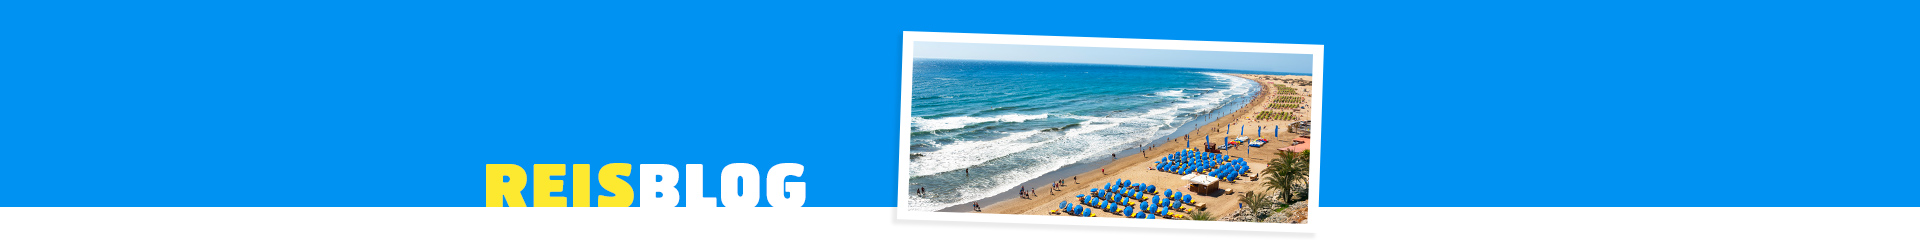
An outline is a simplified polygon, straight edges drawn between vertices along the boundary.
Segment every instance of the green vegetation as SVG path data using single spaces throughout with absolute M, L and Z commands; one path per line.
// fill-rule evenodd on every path
M 1212 221 L 1217 220 L 1210 213 L 1203 211 L 1196 211 L 1187 216 L 1189 220 L 1208 221 Z
M 1248 208 L 1253 209 L 1254 219 L 1251 221 L 1261 221 L 1274 214 L 1273 212 L 1267 211 L 1259 211 L 1262 209 L 1266 209 L 1275 205 L 1275 203 L 1268 199 L 1268 195 L 1258 192 L 1250 192 L 1239 198 L 1239 202 L 1243 204 Z
M 1300 152 L 1279 151 L 1279 157 L 1269 162 L 1268 166 L 1262 172 L 1266 181 L 1262 184 L 1266 189 L 1275 191 L 1282 196 L 1280 204 L 1291 204 L 1296 195 L 1296 189 L 1291 188 L 1291 182 L 1305 178 L 1309 174 L 1310 151 L 1304 150 Z

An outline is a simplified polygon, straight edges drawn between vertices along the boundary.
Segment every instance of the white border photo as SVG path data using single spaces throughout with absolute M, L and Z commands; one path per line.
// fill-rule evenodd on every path
M 1307 200 L 1303 202 L 1310 209 L 1318 208 L 1320 152 L 1324 122 L 1322 123 L 1325 75 L 1323 71 L 1323 45 L 1165 40 L 1075 37 L 950 33 L 922 32 L 903 32 L 901 67 L 901 92 L 899 144 L 899 184 L 902 188 L 897 196 L 896 219 L 906 220 L 958 221 L 1027 224 L 1053 224 L 1099 226 L 1279 232 L 1313 232 L 1313 223 L 1295 224 L 1251 222 L 1205 221 L 1165 221 L 1117 218 L 1099 218 L 1001 214 L 912 211 L 909 204 L 913 192 L 910 188 L 910 139 L 912 131 L 913 84 L 915 51 L 916 42 L 966 43 L 1140 49 L 1262 53 L 1304 54 L 1311 55 L 1312 96 L 1309 102 L 1314 109 L 1310 112 L 1311 128 L 1311 158 L 1309 167 Z M 1256 106 L 1250 102 L 1246 107 Z

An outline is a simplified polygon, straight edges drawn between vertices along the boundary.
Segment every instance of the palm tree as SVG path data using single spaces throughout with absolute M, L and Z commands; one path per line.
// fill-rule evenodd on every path
M 1271 208 L 1274 203 L 1268 199 L 1268 195 L 1257 192 L 1249 192 L 1241 197 L 1238 201 L 1248 207 L 1254 215 L 1253 221 L 1258 222 L 1270 216 L 1273 212 L 1265 209 Z
M 1187 216 L 1189 220 L 1207 221 L 1211 221 L 1215 220 L 1213 216 L 1209 213 L 1204 211 L 1196 211 Z
M 1304 150 L 1298 155 L 1298 159 L 1292 162 L 1292 168 L 1296 169 L 1293 174 L 1293 179 L 1300 180 L 1306 180 L 1309 175 L 1311 174 L 1310 161 L 1311 150 Z M 1292 194 L 1302 195 L 1309 189 L 1294 189 L 1296 190 L 1289 193 Z M 1292 199 L 1294 195 L 1288 195 L 1286 199 Z
M 1298 159 L 1294 162 L 1296 168 L 1300 169 L 1300 175 L 1306 175 L 1310 169 L 1308 167 L 1311 160 L 1310 156 L 1311 154 L 1311 150 L 1302 150 L 1298 155 Z
M 1292 182 L 1300 179 L 1304 179 L 1307 173 L 1311 154 L 1307 151 L 1296 152 L 1286 151 L 1281 151 L 1277 154 L 1281 156 L 1269 162 L 1267 168 L 1263 170 L 1266 182 L 1262 185 L 1269 190 L 1275 190 L 1277 194 L 1281 194 L 1282 199 L 1281 204 L 1286 204 L 1290 202 L 1295 194 L 1295 190 L 1290 186 Z

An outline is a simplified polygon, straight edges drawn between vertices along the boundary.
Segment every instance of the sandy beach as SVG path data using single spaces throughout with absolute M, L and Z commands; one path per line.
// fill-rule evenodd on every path
M 1125 179 L 1138 183 L 1142 182 L 1185 193 L 1193 194 L 1185 187 L 1190 184 L 1179 175 L 1152 170 L 1153 161 L 1188 147 L 1188 140 L 1193 148 L 1201 148 L 1204 139 L 1209 138 L 1218 145 L 1223 137 L 1229 139 L 1245 136 L 1251 139 L 1267 139 L 1270 143 L 1260 148 L 1240 146 L 1221 152 L 1231 157 L 1244 158 L 1255 172 L 1266 167 L 1269 161 L 1277 157 L 1276 152 L 1293 144 L 1292 140 L 1304 135 L 1280 130 L 1276 138 L 1275 126 L 1283 127 L 1298 121 L 1309 121 L 1313 111 L 1311 85 L 1313 80 L 1311 76 L 1294 76 L 1229 74 L 1261 83 L 1260 94 L 1244 107 L 1183 136 L 1175 136 L 1172 141 L 1159 143 L 1146 149 L 1143 153 L 1137 152 L 1106 164 L 1100 169 L 1077 174 L 1064 180 L 1066 184 L 1056 190 L 1049 185 L 1025 186 L 1029 189 L 1042 189 L 1031 199 L 1015 198 L 986 205 L 981 212 L 1003 214 L 1048 215 L 1051 210 L 1057 209 L 1060 202 L 1078 203 L 1075 195 L 1088 193 L 1091 188 L 1121 179 Z M 1257 178 L 1242 177 L 1232 182 L 1223 182 L 1219 185 L 1224 191 L 1217 195 L 1196 194 L 1195 200 L 1208 206 L 1205 211 L 1216 217 L 1224 217 L 1239 209 L 1237 205 L 1240 195 L 1253 191 L 1267 192 Z M 1270 119 L 1256 119 L 1261 111 L 1276 112 L 1289 112 L 1298 118 L 1290 120 Z M 1291 108 L 1275 108 L 1272 104 L 1283 97 L 1300 98 L 1298 105 Z M 1293 222 L 1305 223 L 1305 209 L 1301 208 L 1293 214 L 1299 215 Z M 1264 126 L 1263 136 L 1252 136 L 1257 126 Z M 1097 217 L 1122 217 L 1116 214 L 1101 212 Z M 1246 127 L 1243 134 L 1240 126 Z M 1074 217 L 1065 215 L 1053 216 Z

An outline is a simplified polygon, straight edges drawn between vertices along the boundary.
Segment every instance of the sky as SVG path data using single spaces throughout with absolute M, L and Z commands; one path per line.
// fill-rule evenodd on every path
M 1311 73 L 1311 54 L 1299 54 L 1231 52 L 1146 49 L 1081 47 L 965 43 L 934 42 L 915 42 L 914 58 L 928 58 L 1077 63 L 1178 67 L 1298 73 Z

